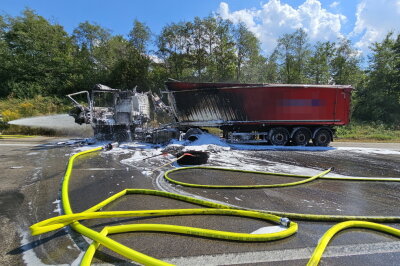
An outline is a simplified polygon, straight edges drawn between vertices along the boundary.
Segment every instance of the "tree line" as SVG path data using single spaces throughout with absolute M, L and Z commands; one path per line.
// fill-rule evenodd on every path
M 98 82 L 115 88 L 159 91 L 163 86 L 163 82 L 169 78 L 185 81 L 261 83 L 316 84 L 349 84 L 357 88 L 353 95 L 353 118 L 359 121 L 372 121 L 400 125 L 400 36 L 389 32 L 383 41 L 371 45 L 372 54 L 364 60 L 348 39 L 342 39 L 311 44 L 305 31 L 301 29 L 283 35 L 279 38 L 275 49 L 268 55 L 262 53 L 259 39 L 242 23 L 236 25 L 217 16 L 197 17 L 191 21 L 167 24 L 157 36 L 143 23 L 134 19 L 132 27 L 127 36 L 117 35 L 95 23 L 82 22 L 69 35 L 60 24 L 50 22 L 30 9 L 26 9 L 19 17 L 0 16 L 0 97 L 30 98 L 37 95 L 62 97 L 66 94 L 82 90 L 89 90 Z

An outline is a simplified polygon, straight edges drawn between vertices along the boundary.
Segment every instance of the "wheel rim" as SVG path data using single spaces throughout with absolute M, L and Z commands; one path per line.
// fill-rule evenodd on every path
M 277 129 L 279 130 L 272 131 L 271 140 L 271 144 L 275 145 L 279 145 L 279 146 L 283 145 L 287 145 L 286 144 L 288 140 L 289 136 L 288 132 L 287 134 L 281 129 Z

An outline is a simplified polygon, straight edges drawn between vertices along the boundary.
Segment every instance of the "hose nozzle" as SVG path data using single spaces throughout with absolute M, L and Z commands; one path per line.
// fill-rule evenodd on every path
M 281 218 L 280 219 L 280 224 L 286 227 L 289 227 L 291 220 L 290 222 L 289 218 L 283 217 Z

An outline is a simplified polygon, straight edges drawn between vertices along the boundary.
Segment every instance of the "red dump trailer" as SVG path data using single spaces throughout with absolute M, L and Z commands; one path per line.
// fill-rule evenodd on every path
M 231 142 L 242 143 L 269 143 L 273 145 L 286 145 L 290 143 L 294 145 L 308 145 L 311 139 L 315 146 L 327 146 L 333 138 L 334 127 L 348 124 L 350 120 L 350 108 L 352 87 L 348 85 L 315 85 L 293 84 L 249 84 L 227 83 L 195 83 L 171 81 L 166 82 L 169 103 L 177 120 L 180 130 L 186 131 L 192 128 L 217 127 L 223 130 L 223 137 Z

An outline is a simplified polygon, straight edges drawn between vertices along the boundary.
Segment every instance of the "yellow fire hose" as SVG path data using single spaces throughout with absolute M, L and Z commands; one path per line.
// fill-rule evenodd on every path
M 73 213 L 69 199 L 69 182 L 75 158 L 85 154 L 102 150 L 104 148 L 101 147 L 78 153 L 70 157 L 62 186 L 62 203 L 65 215 L 51 218 L 33 225 L 30 227 L 32 235 L 36 235 L 56 230 L 69 225 L 76 231 L 92 239 L 93 243 L 88 248 L 82 260 L 81 265 L 89 265 L 91 262 L 97 248 L 102 245 L 127 258 L 145 265 L 171 265 L 167 263 L 134 250 L 108 237 L 111 234 L 127 232 L 144 231 L 168 232 L 239 241 L 267 241 L 280 239 L 288 237 L 296 233 L 298 228 L 296 223 L 280 216 L 288 217 L 294 219 L 326 221 L 342 221 L 351 219 L 387 222 L 400 222 L 400 217 L 396 216 L 390 217 L 366 216 L 336 216 L 290 213 L 268 211 L 250 210 L 212 202 L 172 193 L 154 190 L 142 189 L 126 189 L 110 197 L 85 211 L 78 213 Z M 131 217 L 193 215 L 225 215 L 246 217 L 264 220 L 285 226 L 285 230 L 276 233 L 256 234 L 239 233 L 171 225 L 149 224 L 136 224 L 112 226 L 105 226 L 101 232 L 95 231 L 79 223 L 79 220 L 118 217 Z M 203 206 L 210 208 L 196 209 L 145 210 L 139 211 L 111 211 L 105 212 L 97 211 L 126 194 L 142 194 L 166 197 Z M 317 265 L 325 248 L 336 232 L 351 227 L 362 227 L 384 232 L 400 237 L 400 230 L 391 227 L 364 221 L 348 221 L 336 225 L 326 232 L 314 252 L 308 265 Z M 308 178 L 301 181 L 283 184 L 271 185 L 261 185 L 261 187 L 278 187 L 299 185 L 322 177 L 332 169 L 329 169 L 313 177 L 277 174 L 281 175 Z M 171 182 L 179 184 L 179 182 L 172 179 L 167 175 L 174 170 L 165 173 L 165 178 Z M 231 188 L 245 188 L 242 186 L 227 186 Z M 260 174 L 260 172 L 244 171 L 240 171 Z M 178 168 L 174 171 L 192 168 Z M 200 186 L 196 184 L 182 183 L 188 185 Z M 238 171 L 229 169 L 222 169 L 229 171 Z M 212 169 L 221 169 L 208 167 Z
M 395 228 L 375 223 L 363 221 L 347 221 L 337 224 L 332 227 L 323 235 L 313 253 L 307 265 L 308 266 L 313 266 L 318 265 L 324 251 L 330 241 L 334 236 L 334 235 L 343 230 L 350 228 L 364 228 L 382 232 L 388 234 L 395 236 L 400 237 L 400 230 Z
M 234 188 L 238 189 L 241 188 L 245 189 L 250 188 L 267 188 L 286 187 L 299 185 L 307 183 L 312 181 L 325 175 L 333 169 L 331 168 L 316 175 L 311 177 L 299 176 L 287 174 L 277 174 L 273 173 L 252 171 L 222 168 L 212 167 L 185 167 L 183 168 L 178 168 L 170 170 L 165 173 L 164 178 L 171 182 L 179 185 L 191 187 L 214 188 Z M 248 173 L 252 173 L 266 175 L 271 175 L 297 177 L 303 177 L 308 178 L 303 180 L 295 182 L 278 184 L 262 185 L 210 185 L 194 184 L 177 181 L 169 177 L 169 174 L 175 172 L 187 170 L 190 169 L 204 169 L 225 171 L 236 172 Z

